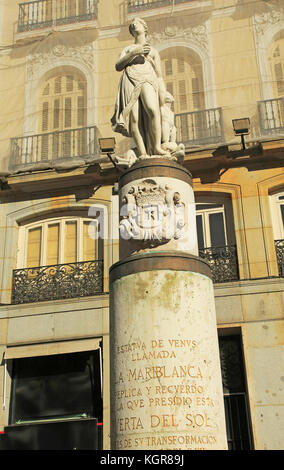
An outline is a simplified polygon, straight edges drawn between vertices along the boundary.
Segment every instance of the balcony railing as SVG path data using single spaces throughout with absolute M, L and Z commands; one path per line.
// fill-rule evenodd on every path
M 263 135 L 276 134 L 280 134 L 284 133 L 284 97 L 282 98 L 272 99 L 258 102 L 258 110 L 260 126 L 261 134 Z
M 64 24 L 89 20 L 96 19 L 97 17 L 97 0 L 37 0 L 19 4 L 18 32 L 29 31 L 48 27 L 52 25 Z
M 13 271 L 12 295 L 11 304 L 21 304 L 52 300 L 56 300 L 96 295 L 103 292 L 103 260 L 90 261 L 71 263 L 40 267 L 17 269 Z
M 175 114 L 175 122 L 177 130 L 177 141 L 185 144 L 204 145 L 218 143 L 224 141 L 223 119 L 222 114 L 222 108 L 212 108 L 203 110 L 183 113 Z
M 69 159 L 81 157 L 87 157 L 96 155 L 98 147 L 97 140 L 97 128 L 93 126 L 66 130 L 21 137 L 11 138 L 11 147 L 10 168 L 14 170 L 20 167 L 28 167 L 37 163 L 53 163 L 62 159 Z
M 134 12 L 158 7 L 163 6 L 172 5 L 172 0 L 129 0 L 128 3 L 128 12 Z M 189 1 L 191 0 L 175 0 L 175 3 L 184 3 Z
M 278 265 L 279 277 L 284 277 L 284 239 L 280 239 L 282 240 L 275 240 L 275 245 L 277 261 Z
M 229 245 L 231 246 L 214 247 L 204 248 L 199 250 L 199 256 L 204 259 L 208 261 L 211 268 L 213 280 L 214 283 L 221 283 L 239 280 L 239 275 L 237 254 L 237 250 L 235 245 Z

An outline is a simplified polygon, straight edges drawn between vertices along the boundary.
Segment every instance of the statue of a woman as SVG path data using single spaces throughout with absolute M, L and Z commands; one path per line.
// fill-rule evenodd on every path
M 118 94 L 115 109 L 115 113 L 111 121 L 113 130 L 134 139 L 136 145 L 138 157 L 146 155 L 151 156 L 156 155 L 163 156 L 169 153 L 161 147 L 161 107 L 165 102 L 166 90 L 162 76 L 160 59 L 158 51 L 149 45 L 146 40 L 147 30 L 147 24 L 141 19 L 135 18 L 129 26 L 129 30 L 135 39 L 134 44 L 124 48 L 116 64 L 116 71 L 123 71 L 119 86 Z

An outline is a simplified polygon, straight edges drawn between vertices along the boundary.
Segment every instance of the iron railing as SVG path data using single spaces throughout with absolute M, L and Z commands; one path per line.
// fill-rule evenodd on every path
M 207 260 L 211 268 L 213 281 L 215 283 L 221 283 L 239 280 L 239 275 L 237 253 L 237 249 L 235 245 L 226 246 L 218 247 L 211 247 L 207 248 L 199 249 L 199 256 L 204 259 Z
M 284 277 L 284 239 L 279 239 L 281 240 L 275 240 L 275 245 L 277 261 L 278 265 L 279 277 Z
M 284 134 L 284 97 L 257 102 L 258 104 L 258 112 L 260 125 L 261 135 L 278 134 Z
M 177 130 L 177 141 L 181 143 L 187 144 L 202 145 L 218 143 L 224 141 L 224 134 L 223 123 L 222 108 L 213 108 L 197 111 L 175 114 L 175 123 Z
M 71 158 L 95 156 L 98 150 L 97 135 L 97 128 L 94 126 L 81 128 L 64 130 L 21 137 L 11 138 L 11 145 L 10 168 L 15 169 L 23 166 L 28 168 L 31 164 L 42 163 L 49 163 Z
M 29 31 L 48 27 L 53 25 L 77 22 L 95 19 L 97 18 L 97 0 L 37 0 L 19 4 L 18 28 L 18 32 Z
M 56 300 L 96 295 L 103 292 L 103 260 L 90 261 L 70 263 L 48 266 L 17 269 L 13 271 L 12 294 L 11 304 L 21 304 L 52 300 Z
M 129 0 L 128 3 L 128 12 L 133 12 L 151 8 L 154 8 L 162 6 L 172 5 L 172 0 Z M 175 0 L 175 3 L 184 3 L 192 0 Z

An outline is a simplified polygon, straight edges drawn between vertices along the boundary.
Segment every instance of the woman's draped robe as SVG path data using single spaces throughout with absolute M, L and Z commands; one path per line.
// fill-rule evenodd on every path
M 115 107 L 115 113 L 111 120 L 113 130 L 120 133 L 125 136 L 132 137 L 131 132 L 131 110 L 138 99 L 139 116 L 138 114 L 138 126 L 148 155 L 154 155 L 154 143 L 151 137 L 153 130 L 149 128 L 149 119 L 143 105 L 140 95 L 143 84 L 148 83 L 152 85 L 157 95 L 157 105 L 160 111 L 158 94 L 159 92 L 159 80 L 153 66 L 147 56 L 137 54 L 125 68 L 120 80 Z M 124 48 L 121 54 L 122 57 L 131 50 L 132 47 L 136 47 L 136 45 Z

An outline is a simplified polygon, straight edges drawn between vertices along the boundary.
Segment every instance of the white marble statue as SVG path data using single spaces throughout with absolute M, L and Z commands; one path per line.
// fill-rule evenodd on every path
M 129 29 L 135 40 L 134 44 L 124 48 L 116 64 L 116 71 L 123 71 L 120 81 L 114 115 L 111 121 L 113 130 L 129 137 L 132 137 L 136 146 L 135 150 L 138 158 L 153 156 L 170 157 L 171 150 L 162 145 L 162 131 L 161 110 L 166 102 L 166 88 L 162 77 L 160 57 L 158 51 L 147 43 L 147 26 L 143 19 L 135 18 L 130 25 Z

